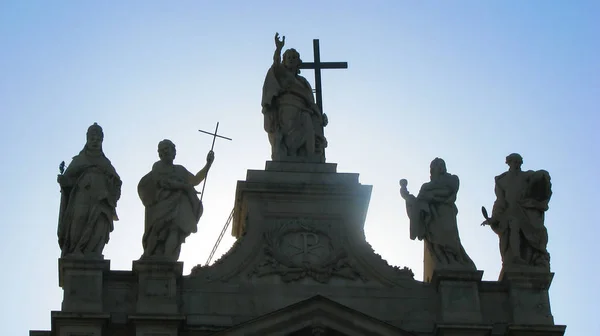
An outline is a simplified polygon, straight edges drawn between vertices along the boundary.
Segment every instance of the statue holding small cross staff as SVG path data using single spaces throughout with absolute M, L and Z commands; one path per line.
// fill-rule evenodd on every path
M 285 42 L 285 36 L 281 40 L 276 32 L 275 37 L 276 50 L 274 54 L 273 63 L 266 76 L 263 87 L 262 104 L 262 111 L 264 118 L 264 128 L 268 135 L 272 150 L 272 160 L 277 161 L 305 162 L 324 163 L 327 140 L 324 135 L 324 128 L 328 123 L 327 115 L 323 113 L 322 106 L 321 69 L 347 68 L 347 62 L 320 62 L 318 39 L 313 41 L 315 54 L 314 63 L 303 63 L 298 52 L 294 49 L 288 49 L 281 55 Z M 303 77 L 299 75 L 301 69 L 315 69 L 316 101 L 310 83 Z
M 214 143 L 217 137 L 232 140 L 225 137 L 217 135 L 218 123 L 215 133 L 203 132 L 214 136 L 211 149 L 207 155 L 205 166 L 194 175 L 182 165 L 174 164 L 176 153 L 175 143 L 167 139 L 160 141 L 158 145 L 158 151 L 160 160 L 154 163 L 152 170 L 141 179 L 138 185 L 138 194 L 145 207 L 145 228 L 142 243 L 144 250 L 141 259 L 146 259 L 174 262 L 178 260 L 182 245 L 190 234 L 197 232 L 197 225 L 203 213 L 203 205 L 195 187 L 204 181 L 203 190 L 206 183 L 206 178 L 214 160 Z

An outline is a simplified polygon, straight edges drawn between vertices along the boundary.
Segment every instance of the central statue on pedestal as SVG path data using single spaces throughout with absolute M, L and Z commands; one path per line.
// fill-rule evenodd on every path
M 328 123 L 327 117 L 315 102 L 311 85 L 305 78 L 299 75 L 301 62 L 300 55 L 295 49 L 289 49 L 284 52 L 282 61 L 281 52 L 285 43 L 285 36 L 281 41 L 277 32 L 275 38 L 276 48 L 272 65 L 267 74 L 263 85 L 262 104 L 262 112 L 264 116 L 264 127 L 268 135 L 272 150 L 272 160 L 277 161 L 310 162 L 325 163 L 324 149 L 328 146 L 323 129 Z

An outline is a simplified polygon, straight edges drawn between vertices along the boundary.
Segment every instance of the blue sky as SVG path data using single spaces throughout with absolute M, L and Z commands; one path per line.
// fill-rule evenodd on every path
M 406 212 L 398 191 L 398 179 L 407 178 L 412 192 L 428 179 L 429 162 L 436 157 L 445 158 L 449 171 L 462 178 L 458 198 L 460 234 L 465 248 L 487 280 L 496 280 L 501 266 L 496 236 L 481 224 L 480 206 L 492 206 L 494 176 L 505 171 L 504 156 L 515 151 L 524 155 L 524 169 L 547 169 L 552 177 L 554 194 L 546 217 L 554 281 L 550 290 L 553 315 L 557 324 L 567 324 L 568 336 L 600 334 L 600 326 L 596 314 L 600 291 L 594 280 L 600 277 L 595 254 L 600 231 L 592 211 L 598 206 L 600 67 L 600 2 L 590 1 L 368 1 L 353 3 L 346 1 L 177 1 L 4 1 L 0 2 L 0 141 L 5 159 L 0 167 L 3 222 L 0 228 L 3 277 L 0 282 L 7 311 L 2 316 L 0 335 L 23 335 L 30 329 L 50 329 L 50 310 L 59 310 L 63 291 L 58 287 L 56 230 L 59 196 L 56 178 L 60 161 L 67 161 L 83 147 L 87 126 L 97 121 L 105 130 L 104 150 L 123 179 L 123 194 L 117 208 L 120 217 L 105 252 L 113 269 L 129 269 L 142 252 L 143 208 L 136 191 L 137 183 L 157 159 L 156 144 L 165 137 L 174 141 L 178 149 L 176 161 L 194 171 L 201 168 L 212 140 L 196 129 L 212 129 L 219 120 L 221 132 L 235 141 L 217 141 L 215 162 L 204 195 L 205 212 L 197 233 L 189 238 L 181 251 L 186 273 L 197 263 L 204 263 L 233 206 L 236 181 L 245 179 L 246 169 L 261 169 L 271 153 L 259 108 L 263 78 L 272 61 L 274 32 L 286 35 L 286 46 L 298 49 L 304 61 L 312 61 L 312 38 L 320 38 L 322 61 L 348 61 L 349 69 L 323 72 L 324 108 L 331 121 L 325 132 L 329 142 L 328 161 L 338 163 L 338 171 L 360 173 L 361 183 L 374 186 L 365 228 L 368 241 L 391 264 L 411 267 L 419 280 L 422 276 L 422 243 L 409 240 Z M 217 258 L 234 242 L 228 233 L 217 252 Z M 312 82 L 314 76 L 308 71 L 303 74 Z

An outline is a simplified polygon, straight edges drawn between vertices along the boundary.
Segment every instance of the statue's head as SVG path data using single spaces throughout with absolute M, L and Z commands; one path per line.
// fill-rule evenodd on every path
M 514 171 L 516 171 L 521 170 L 521 166 L 523 163 L 523 159 L 521 155 L 517 153 L 510 153 L 506 158 L 506 163 L 509 167 L 509 170 Z
M 299 68 L 302 63 L 299 52 L 292 48 L 286 50 L 283 54 L 282 58 L 282 62 L 285 67 L 290 70 L 295 71 L 295 73 L 299 73 L 300 72 Z
M 176 151 L 175 144 L 171 141 L 167 139 L 163 139 L 165 140 L 160 141 L 158 145 L 158 151 L 159 157 L 162 161 L 166 162 L 171 163 L 174 161 L 176 155 Z
M 446 165 L 444 160 L 440 158 L 436 158 L 431 162 L 430 167 L 430 174 L 431 178 L 437 177 L 447 173 L 447 170 Z
M 86 144 L 87 149 L 95 151 L 102 150 L 102 144 L 104 135 L 101 126 L 95 123 L 89 127 L 87 131 L 86 138 L 87 139 Z

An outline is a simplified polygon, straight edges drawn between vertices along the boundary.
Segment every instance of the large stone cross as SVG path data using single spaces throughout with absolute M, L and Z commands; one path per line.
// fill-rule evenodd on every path
M 348 69 L 348 62 L 321 62 L 320 59 L 319 39 L 313 39 L 314 62 L 301 62 L 300 69 L 315 69 L 315 83 L 316 103 L 323 113 L 322 98 L 321 73 L 321 69 Z

